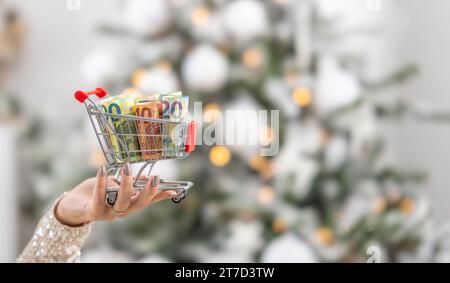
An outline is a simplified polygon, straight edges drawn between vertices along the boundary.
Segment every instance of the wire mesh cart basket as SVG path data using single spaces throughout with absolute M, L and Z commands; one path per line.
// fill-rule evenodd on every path
M 196 124 L 193 120 L 173 121 L 167 119 L 153 118 L 138 116 L 117 114 L 107 111 L 89 97 L 94 94 L 99 98 L 103 98 L 108 94 L 103 88 L 96 88 L 95 90 L 86 92 L 78 90 L 74 95 L 75 99 L 85 105 L 90 120 L 108 165 L 107 176 L 113 176 L 120 185 L 120 170 L 125 163 L 140 164 L 140 168 L 134 178 L 133 186 L 135 190 L 142 190 L 146 184 L 146 178 L 142 178 L 145 169 L 148 169 L 146 176 L 149 177 L 152 169 L 158 160 L 181 159 L 187 157 L 195 148 Z M 160 179 L 159 190 L 175 190 L 178 194 L 171 200 L 177 204 L 185 198 L 189 189 L 194 185 L 190 181 L 168 181 Z M 111 205 L 115 203 L 119 189 L 107 187 L 106 202 Z

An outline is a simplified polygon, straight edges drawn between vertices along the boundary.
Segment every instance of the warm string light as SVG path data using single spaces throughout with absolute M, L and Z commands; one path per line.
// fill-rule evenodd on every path
M 283 218 L 279 217 L 278 217 L 274 219 L 272 223 L 272 230 L 276 233 L 282 233 L 287 230 L 287 223 Z
M 263 57 L 262 52 L 255 48 L 247 48 L 243 53 L 241 58 L 243 62 L 247 67 L 255 69 L 260 67 L 262 65 L 263 61 Z
M 200 6 L 201 7 L 197 7 L 192 11 L 191 18 L 191 19 L 194 24 L 199 26 L 208 23 L 209 20 L 211 15 L 210 16 L 210 12 L 206 7 Z
M 273 166 L 271 162 L 269 162 L 266 167 L 265 167 L 260 171 L 260 175 L 263 180 L 266 180 L 274 176 L 274 171 Z
M 272 188 L 268 186 L 264 186 L 260 188 L 257 193 L 257 199 L 259 203 L 263 205 L 267 205 L 273 202 L 275 195 L 273 188 Z
M 312 104 L 312 100 L 313 100 L 311 92 L 308 88 L 302 87 L 295 87 L 292 93 L 292 97 L 293 101 L 301 107 L 304 108 L 308 107 Z
M 403 198 L 400 203 L 400 210 L 403 214 L 408 215 L 409 215 L 413 212 L 415 207 L 415 203 L 414 200 L 408 197 L 404 198 Z
M 231 151 L 225 146 L 213 146 L 210 151 L 209 156 L 210 161 L 214 166 L 218 167 L 222 167 L 227 165 L 231 160 Z
M 156 65 L 156 67 L 162 70 L 164 70 L 168 72 L 172 70 L 172 66 L 170 62 L 166 60 L 163 60 L 159 61 Z
M 259 172 L 262 179 L 268 179 L 273 176 L 275 172 L 274 171 L 272 162 L 265 157 L 259 155 L 255 155 L 250 159 L 249 164 L 250 168 L 255 171 Z
M 143 79 L 147 72 L 145 69 L 139 69 L 135 71 L 134 71 L 131 77 L 131 82 L 134 87 L 139 87 Z
M 203 109 L 203 118 L 205 122 L 209 123 L 213 123 L 219 120 L 219 119 L 221 115 L 221 109 L 219 104 L 213 103 L 208 103 Z
M 135 87 L 139 87 L 139 86 L 142 82 L 143 79 L 148 73 L 147 69 L 141 68 L 134 71 L 131 77 L 131 84 Z M 172 65 L 169 61 L 165 60 L 161 60 L 154 65 L 157 69 L 164 70 L 164 71 L 169 72 L 172 70 Z
M 249 164 L 251 169 L 257 171 L 261 170 L 262 167 L 266 165 L 267 160 L 265 157 L 258 155 L 256 155 L 250 159 L 250 163 Z
M 333 233 L 331 229 L 327 227 L 322 227 L 318 229 L 315 232 L 314 238 L 317 243 L 321 245 L 328 246 L 332 245 L 334 242 L 334 238 Z
M 262 146 L 266 146 L 270 145 L 272 141 L 273 129 L 269 126 L 261 130 L 260 137 L 260 143 Z

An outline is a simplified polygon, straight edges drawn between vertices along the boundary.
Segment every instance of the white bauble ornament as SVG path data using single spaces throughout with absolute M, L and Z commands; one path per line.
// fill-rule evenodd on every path
M 170 70 L 165 69 L 157 67 L 154 67 L 145 72 L 142 76 L 136 86 L 144 93 L 150 94 L 155 93 L 164 93 L 171 92 L 178 89 L 178 80 L 175 74 Z
M 360 96 L 360 86 L 354 75 L 340 67 L 336 58 L 329 56 L 325 56 L 320 60 L 319 67 L 319 71 L 317 84 L 315 105 L 316 105 L 318 111 L 322 114 L 327 114 L 348 105 L 357 100 Z
M 267 13 L 263 4 L 258 1 L 252 0 L 240 0 L 229 2 L 225 8 L 223 15 L 224 26 L 229 35 L 240 42 L 248 42 L 259 37 L 261 37 L 268 33 L 269 26 Z
M 297 236 L 291 233 L 280 236 L 277 238 L 270 242 L 264 251 L 263 250 L 261 261 L 265 263 L 317 263 L 317 258 L 313 251 L 308 245 L 307 243 Z
M 259 248 L 262 244 L 262 232 L 263 230 L 262 223 L 258 221 L 249 221 L 233 220 L 229 225 L 229 230 L 230 234 L 228 236 L 223 242 L 223 249 L 234 252 L 245 252 L 250 254 Z
M 191 89 L 196 91 L 207 92 L 215 91 L 223 87 L 227 80 L 228 76 L 228 62 L 225 56 L 215 48 L 212 45 L 204 44 L 196 47 L 188 53 L 183 62 L 181 68 L 182 76 L 187 86 Z
M 126 3 L 124 10 L 123 18 L 124 24 L 129 31 L 139 35 L 154 35 L 162 31 L 167 28 L 170 22 L 170 16 L 167 1 L 163 0 L 131 0 Z
M 328 170 L 332 171 L 336 170 L 343 165 L 343 164 L 348 157 L 349 153 L 349 146 L 347 141 L 342 137 L 333 137 L 329 142 L 325 150 L 325 165 Z
M 85 56 L 81 64 L 81 69 L 82 77 L 90 84 L 100 85 L 104 85 L 117 80 L 121 78 L 123 72 L 122 69 L 121 59 L 119 54 L 115 50 L 109 49 L 98 48 L 93 50 Z

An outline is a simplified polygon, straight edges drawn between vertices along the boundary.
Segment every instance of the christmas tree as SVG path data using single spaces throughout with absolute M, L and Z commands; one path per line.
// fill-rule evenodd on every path
M 271 144 L 275 135 L 279 135 L 280 151 L 276 156 L 261 156 L 256 148 L 220 145 L 200 146 L 188 159 L 170 163 L 178 178 L 193 181 L 195 185 L 183 202 L 176 206 L 168 202 L 151 208 L 126 220 L 108 225 L 101 241 L 123 252 L 123 258 L 145 261 L 300 261 L 305 262 L 328 261 L 366 261 L 371 250 L 379 249 L 383 261 L 432 260 L 439 256 L 440 246 L 438 237 L 430 239 L 429 205 L 417 189 L 424 177 L 421 172 L 410 172 L 394 167 L 383 161 L 384 140 L 378 124 L 385 119 L 395 119 L 409 113 L 400 98 L 386 101 L 382 94 L 394 85 L 402 84 L 418 72 L 414 65 L 400 66 L 397 71 L 375 80 L 367 78 L 364 53 L 346 47 L 344 43 L 359 33 L 372 34 L 374 26 L 364 27 L 357 31 L 343 31 L 337 28 L 339 19 L 327 17 L 324 1 L 302 0 L 297 1 L 281 0 L 266 1 L 246 0 L 149 1 L 132 0 L 120 3 L 118 20 L 102 24 L 98 31 L 112 43 L 88 53 L 81 67 L 85 78 L 94 86 L 103 86 L 113 93 L 141 92 L 147 94 L 167 92 L 180 89 L 194 101 L 203 101 L 205 126 L 217 121 L 217 112 L 229 109 L 281 110 L 279 128 L 266 127 L 261 133 L 262 144 Z M 88 251 L 87 258 L 95 258 L 95 252 Z

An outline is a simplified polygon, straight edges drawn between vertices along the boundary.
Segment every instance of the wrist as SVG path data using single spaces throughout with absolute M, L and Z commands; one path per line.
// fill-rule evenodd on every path
M 63 193 L 65 194 L 55 202 L 53 213 L 57 221 L 64 225 L 72 227 L 77 227 L 82 226 L 87 223 L 91 222 L 91 221 L 86 213 L 84 213 L 85 209 L 83 209 L 83 213 L 77 213 L 75 214 L 68 211 L 66 203 L 67 199 L 66 198 L 67 193 Z

